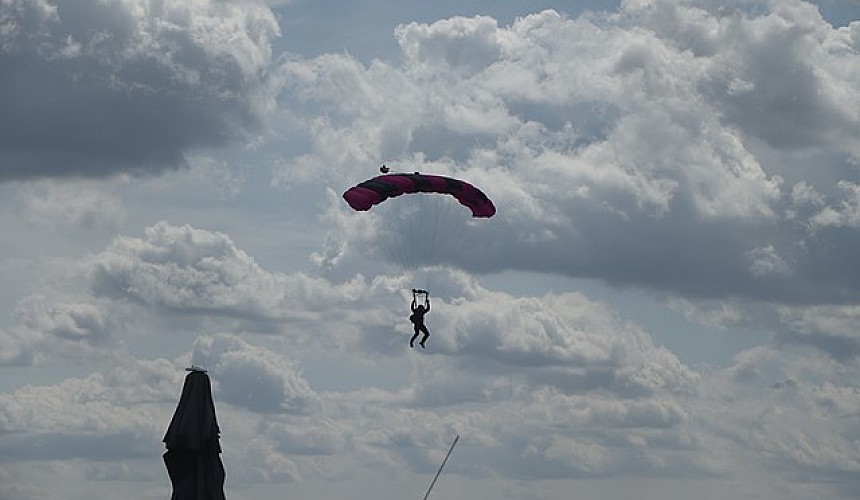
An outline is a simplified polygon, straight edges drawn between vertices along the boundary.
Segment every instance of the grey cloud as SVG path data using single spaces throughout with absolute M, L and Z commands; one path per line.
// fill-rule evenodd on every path
M 271 55 L 270 41 L 279 33 L 273 12 L 259 3 L 237 2 L 153 3 L 145 7 L 137 2 L 121 2 L 14 0 L 6 8 L 0 39 L 0 106 L 4 111 L 0 120 L 0 181 L 32 177 L 81 175 L 104 176 L 119 172 L 148 173 L 183 165 L 186 152 L 194 148 L 218 146 L 260 128 L 265 111 L 271 104 L 267 76 Z

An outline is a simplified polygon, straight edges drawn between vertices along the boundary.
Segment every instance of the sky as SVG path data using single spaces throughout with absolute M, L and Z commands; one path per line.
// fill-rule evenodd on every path
M 386 500 L 423 496 L 455 435 L 461 437 L 430 497 L 438 499 L 847 499 L 860 497 L 860 158 L 860 6 L 856 0 L 391 1 L 271 0 L 0 0 L 0 500 L 156 499 L 170 496 L 162 443 L 190 364 L 208 369 L 221 432 L 227 497 L 234 500 L 349 498 Z M 359 213 L 341 199 L 342 191 L 377 174 L 382 163 L 397 171 L 435 173 L 469 181 L 493 199 L 497 214 L 480 220 L 445 195 L 405 195 Z M 427 348 L 409 348 L 411 288 L 430 290 Z

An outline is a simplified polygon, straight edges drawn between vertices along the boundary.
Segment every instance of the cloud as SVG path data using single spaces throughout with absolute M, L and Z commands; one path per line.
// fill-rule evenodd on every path
M 552 294 L 530 299 L 489 291 L 465 274 L 439 268 L 429 324 L 433 333 L 426 356 L 415 359 L 402 388 L 316 391 L 295 362 L 275 350 L 272 342 L 297 349 L 297 353 L 338 348 L 380 363 L 402 363 L 404 358 L 419 355 L 406 348 L 408 303 L 403 278 L 381 276 L 370 282 L 359 278 L 337 285 L 320 278 L 269 273 L 222 233 L 160 223 L 146 231 L 144 238 L 123 237 L 80 265 L 92 296 L 74 301 L 64 294 L 28 296 L 19 306 L 21 326 L 45 338 L 98 346 L 110 340 L 133 339 L 135 330 L 150 329 L 148 344 L 187 328 L 171 323 L 171 314 L 191 315 L 194 325 L 230 325 L 217 318 L 252 317 L 285 325 L 281 337 L 228 333 L 197 335 L 188 361 L 210 369 L 227 447 L 235 445 L 247 459 L 237 472 L 243 479 L 293 480 L 304 477 L 335 477 L 357 464 L 376 464 L 389 470 L 433 468 L 433 452 L 459 428 L 485 452 L 509 454 L 517 458 L 463 471 L 476 474 L 490 471 L 532 477 L 588 476 L 646 466 L 611 450 L 617 441 L 641 442 L 638 429 L 673 448 L 671 435 L 688 419 L 678 400 L 694 392 L 699 378 L 668 351 L 655 345 L 645 332 L 580 294 Z M 132 460 L 157 446 L 161 428 L 152 425 L 167 421 L 179 385 L 178 364 L 162 360 L 128 361 L 106 371 L 49 385 L 25 387 L 1 396 L 2 454 L 32 461 L 72 458 Z M 283 300 L 266 301 L 249 295 L 251 290 L 263 290 L 276 297 L 291 296 L 290 307 L 330 312 L 311 323 L 282 312 Z M 614 430 L 604 437 L 551 430 L 572 418 L 587 428 L 609 426 Z M 165 313 L 166 328 L 152 328 L 151 309 Z M 537 435 L 534 442 L 524 443 L 520 436 L 524 430 Z M 402 306 L 399 315 L 389 309 L 392 299 Z M 597 461 L 585 468 L 578 462 L 588 456 Z M 61 358 L 72 354 L 57 348 L 50 353 Z M 42 446 L 23 446 L 36 436 Z M 75 451 L 82 447 L 101 451 Z
M 796 470 L 838 478 L 851 474 L 858 456 L 850 443 L 853 393 L 848 383 L 857 358 L 796 354 L 799 346 L 814 344 L 827 353 L 824 335 L 852 332 L 852 310 L 842 310 L 845 322 L 833 324 L 834 311 L 787 309 L 782 321 L 796 332 L 810 331 L 807 337 L 778 337 L 773 347 L 744 352 L 727 368 L 701 372 L 691 369 L 639 327 L 605 305 L 574 292 L 521 298 L 490 290 L 465 273 L 437 268 L 420 271 L 435 276 L 428 326 L 432 333 L 427 349 L 415 353 L 406 347 L 409 276 L 382 276 L 333 282 L 325 278 L 268 272 L 226 234 L 160 222 L 137 237 L 119 237 L 104 250 L 81 262 L 84 295 L 45 292 L 25 298 L 18 306 L 19 324 L 5 333 L 33 332 L 30 352 L 77 360 L 75 352 L 59 345 L 88 345 L 95 350 L 119 340 L 135 343 L 136 331 L 148 331 L 146 344 L 158 344 L 177 335 L 187 335 L 193 347 L 176 358 L 210 369 L 226 451 L 230 449 L 231 475 L 238 484 L 343 478 L 360 466 L 396 473 L 431 473 L 454 433 L 463 435 L 463 461 L 452 463 L 451 474 L 473 477 L 495 475 L 516 480 L 613 477 L 631 474 L 678 478 L 736 478 L 745 467 L 781 475 Z M 0 453 L 30 463 L 78 458 L 132 464 L 156 450 L 178 393 L 183 361 L 101 358 L 99 362 L 116 365 L 102 372 L 49 385 L 33 385 L 0 395 Z M 335 351 L 399 374 L 392 386 L 320 390 L 295 360 Z M 690 301 L 691 314 L 709 313 L 719 323 L 739 321 L 733 308 L 702 309 Z M 826 419 L 812 434 L 800 424 L 807 416 Z M 96 468 L 85 473 L 108 477 L 125 474 L 123 465 L 115 470 Z M 745 437 L 748 428 L 768 428 L 754 440 Z M 52 350 L 39 349 L 51 341 L 58 345 Z M 270 329 L 244 329 L 266 323 Z M 768 449 L 765 462 L 757 453 Z M 292 314 L 304 309 L 310 316 Z
M 261 268 L 249 254 L 236 246 L 227 234 L 194 228 L 189 225 L 177 226 L 161 221 L 145 230 L 145 238 L 119 237 L 106 251 L 94 256 L 90 266 L 92 291 L 98 296 L 127 299 L 144 304 L 182 311 L 219 314 L 262 321 L 318 316 L 322 309 L 316 303 L 348 299 L 345 293 L 314 277 L 302 274 L 288 275 L 269 272 Z
M 852 381 L 857 363 L 844 365 L 816 357 L 760 347 L 745 352 L 737 356 L 732 366 L 710 378 L 702 388 L 710 397 L 701 401 L 702 406 L 695 410 L 715 437 L 724 438 L 746 450 L 746 459 L 738 462 L 740 466 L 764 459 L 766 466 L 777 473 L 822 482 L 834 481 L 844 495 L 856 494 L 860 486 L 854 478 L 860 465 L 860 449 L 856 447 L 857 417 L 854 405 L 859 396 Z M 726 404 L 731 404 L 731 411 L 726 412 Z
M 38 499 L 53 500 L 60 500 L 62 497 L 58 495 L 54 495 L 50 493 L 45 489 L 17 480 L 17 478 L 11 471 L 4 467 L 0 467 L 0 498 L 11 500 L 34 500 Z
M 466 477 L 496 476 L 519 481 L 630 476 L 738 479 L 753 471 L 765 477 L 791 477 L 793 471 L 837 480 L 850 491 L 859 456 L 854 445 L 856 359 L 799 354 L 794 342 L 742 352 L 729 367 L 699 372 L 686 366 L 669 350 L 656 344 L 649 333 L 605 305 L 574 292 L 521 298 L 490 290 L 465 273 L 434 268 L 439 284 L 427 321 L 432 333 L 427 349 L 416 352 L 407 347 L 408 280 L 392 276 L 333 283 L 324 278 L 270 273 L 224 233 L 159 222 L 140 237 L 122 237 L 81 265 L 92 295 L 89 301 L 64 295 L 35 295 L 20 303 L 20 327 L 72 343 L 91 335 L 134 341 L 134 329 L 151 330 L 146 344 L 166 343 L 180 332 L 196 340 L 176 361 L 103 358 L 108 368 L 82 377 L 22 387 L 0 395 L 0 455 L 33 464 L 76 458 L 117 462 L 117 467 L 90 467 L 84 473 L 97 477 L 126 477 L 141 458 L 155 454 L 177 398 L 184 364 L 204 365 L 212 378 L 224 449 L 228 450 L 234 484 L 346 478 L 360 467 L 394 473 L 432 473 L 454 433 L 462 436 L 461 450 L 448 472 Z M 296 360 L 329 354 L 333 351 L 348 352 L 355 363 L 370 363 L 398 374 L 399 383 L 321 390 Z M 304 308 L 329 312 L 310 321 L 276 313 L 284 304 L 249 298 L 249 291 L 266 283 L 276 296 L 289 296 Z M 261 336 L 223 319 L 249 316 L 285 326 Z M 808 317 L 784 320 L 813 324 L 812 310 Z M 120 315 L 106 321 L 103 312 L 116 309 Z M 845 332 L 851 330 L 851 312 L 846 310 Z M 193 328 L 182 324 L 182 316 L 192 318 Z M 351 367 L 338 365 L 347 377 Z M 160 321 L 168 328 L 151 328 Z
M 268 271 L 226 234 L 185 225 L 178 227 L 162 221 L 146 229 L 142 237 L 123 236 L 116 239 L 103 251 L 94 255 L 81 264 L 79 273 L 94 299 L 111 301 L 131 307 L 156 308 L 167 317 L 180 322 L 183 317 L 202 317 L 230 328 L 237 327 L 257 332 L 279 332 L 287 325 L 300 328 L 296 340 L 303 335 L 326 338 L 320 331 L 331 332 L 360 328 L 377 329 L 392 320 L 391 314 L 375 312 L 374 301 L 404 300 L 400 295 L 409 285 L 404 282 L 405 276 L 379 275 L 369 279 L 360 274 L 337 280 L 302 272 L 289 274 Z M 310 326 L 318 331 L 309 333 Z
M 851 386 L 853 369 L 764 348 L 745 352 L 729 368 L 712 372 L 699 381 L 696 393 L 673 393 L 660 388 L 628 397 L 599 389 L 566 394 L 542 383 L 514 382 L 505 398 L 464 401 L 457 405 L 405 406 L 399 392 L 371 388 L 348 392 L 313 393 L 307 382 L 295 383 L 297 372 L 286 357 L 228 335 L 199 337 L 192 361 L 215 361 L 211 366 L 224 448 L 229 455 L 234 487 L 249 483 L 341 478 L 361 466 L 399 473 L 406 471 L 431 474 L 454 433 L 461 434 L 461 443 L 447 473 L 469 477 L 492 475 L 523 481 L 577 477 L 590 478 L 645 474 L 652 477 L 736 479 L 769 468 L 769 477 L 787 477 L 799 471 L 815 481 L 829 477 L 850 491 L 860 455 L 853 445 L 857 393 Z M 57 460 L 73 456 L 115 460 L 134 460 L 137 454 L 156 450 L 181 386 L 179 364 L 159 360 L 127 362 L 104 373 L 64 381 L 54 386 L 30 386 L 0 396 L 1 448 L 5 455 L 34 461 Z M 306 414 L 273 412 L 254 403 L 254 393 L 265 394 L 275 379 L 283 382 L 284 395 L 314 394 L 315 404 L 306 407 Z M 444 358 L 436 356 L 435 369 L 424 372 L 416 387 L 459 376 L 468 381 L 468 365 L 438 365 Z M 252 397 L 243 401 L 234 397 L 243 386 Z M 89 472 L 113 476 L 106 468 Z M 295 396 L 273 399 L 296 401 Z
M 44 358 L 44 355 L 39 352 L 38 344 L 38 340 L 44 338 L 40 336 L 35 338 L 25 330 L 20 328 L 12 328 L 8 329 L 0 329 L 0 366 L 29 366 Z
M 302 379 L 299 372 L 284 358 L 249 344 L 234 336 L 222 334 L 215 336 L 198 337 L 195 342 L 191 360 L 194 365 L 206 367 L 219 379 L 218 392 L 220 398 L 229 403 L 262 413 L 285 413 L 301 415 L 314 411 L 319 404 L 318 397 L 310 388 L 306 380 Z
M 81 176 L 105 176 L 121 172 L 156 172 L 184 164 L 186 153 L 195 148 L 219 146 L 258 130 L 272 103 L 267 74 L 272 55 L 271 42 L 279 33 L 274 14 L 262 3 L 237 1 L 167 2 L 132 0 L 109 3 L 91 1 L 54 3 L 46 0 L 14 0 L 6 6 L 0 37 L 1 105 L 4 110 L 0 123 L 0 181 L 32 177 Z
M 851 363 L 860 355 L 860 336 L 858 328 L 860 319 L 860 312 L 856 305 L 828 305 L 800 308 L 788 308 L 784 307 L 779 309 L 780 319 L 785 327 L 777 335 L 775 340 L 780 344 L 805 346 L 814 347 L 831 356 L 835 359 Z
M 67 180 L 61 183 L 47 181 L 24 184 L 18 192 L 23 202 L 23 214 L 27 220 L 37 223 L 65 229 L 83 228 L 88 229 L 116 229 L 125 219 L 126 215 L 124 206 L 118 197 L 109 191 L 94 184 L 85 182 L 76 182 Z
M 479 374 L 491 380 L 503 376 L 538 386 L 547 385 L 567 394 L 593 390 L 611 391 L 623 396 L 654 393 L 663 391 L 684 393 L 695 389 L 698 375 L 685 367 L 671 352 L 654 344 L 646 333 L 634 325 L 627 323 L 605 307 L 578 294 L 552 294 L 531 298 L 516 298 L 478 288 L 475 294 L 452 302 L 434 303 L 427 323 L 432 333 L 445 332 L 430 341 L 434 351 L 451 356 L 458 369 L 475 373 L 469 379 L 471 383 L 478 381 Z M 483 387 L 482 398 L 504 397 L 504 391 L 494 396 L 490 387 Z M 432 397 L 432 386 L 422 386 L 419 395 L 426 387 L 429 393 L 417 397 Z M 441 378 L 442 387 L 450 387 L 452 381 Z M 452 391 L 449 397 L 456 397 L 459 391 Z
M 772 245 L 763 247 L 755 248 L 746 253 L 749 263 L 749 271 L 756 276 L 764 276 L 768 274 L 790 274 L 791 270 L 787 262 L 777 253 Z
M 618 13 L 589 13 L 573 19 L 551 9 L 519 18 L 507 27 L 486 16 L 404 24 L 395 31 L 402 59 L 363 64 L 346 54 L 286 60 L 281 67 L 287 84 L 283 97 L 309 132 L 313 147 L 282 166 L 315 172 L 313 178 L 289 177 L 292 182 L 325 183 L 339 192 L 372 175 L 383 158 L 395 169 L 444 173 L 467 180 L 481 187 L 500 208 L 495 218 L 468 226 L 478 244 L 471 253 L 432 252 L 435 259 L 477 272 L 517 269 L 600 279 L 616 285 L 635 285 L 703 299 L 749 298 L 786 303 L 852 302 L 858 295 L 850 254 L 856 239 L 850 231 L 856 206 L 850 182 L 860 128 L 860 116 L 852 111 L 858 74 L 853 26 L 836 29 L 821 18 L 813 4 L 793 0 L 779 3 L 623 2 Z M 348 275 L 376 260 L 409 251 L 415 238 L 398 234 L 399 215 L 351 213 L 344 210 L 324 219 L 333 226 L 322 265 Z M 442 227 L 464 228 L 445 219 Z M 330 197 L 333 206 L 344 205 L 337 196 Z M 309 107 L 326 113 L 301 113 Z M 392 201 L 405 207 L 406 198 Z
M 161 405 L 174 398 L 175 387 L 181 376 L 172 364 L 162 360 L 147 362 L 139 362 L 116 368 L 105 374 L 96 373 L 81 379 L 68 379 L 55 386 L 26 386 L 0 397 L 0 455 L 18 460 L 58 460 L 78 457 L 99 460 L 140 458 L 158 450 L 162 422 L 169 419 Z

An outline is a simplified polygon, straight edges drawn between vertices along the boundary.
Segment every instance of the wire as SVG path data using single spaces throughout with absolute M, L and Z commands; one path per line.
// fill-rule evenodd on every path
M 439 476 L 449 457 L 459 439 L 459 433 L 455 438 L 450 447 L 446 455 L 423 498 L 423 500 L 427 500 L 428 497 Z

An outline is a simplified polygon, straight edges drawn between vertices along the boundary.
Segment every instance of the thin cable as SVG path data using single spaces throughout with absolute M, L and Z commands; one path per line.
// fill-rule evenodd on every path
M 423 498 L 423 500 L 427 500 L 428 497 L 439 476 L 459 438 L 459 433 L 455 438 L 446 455 L 428 489 Z

